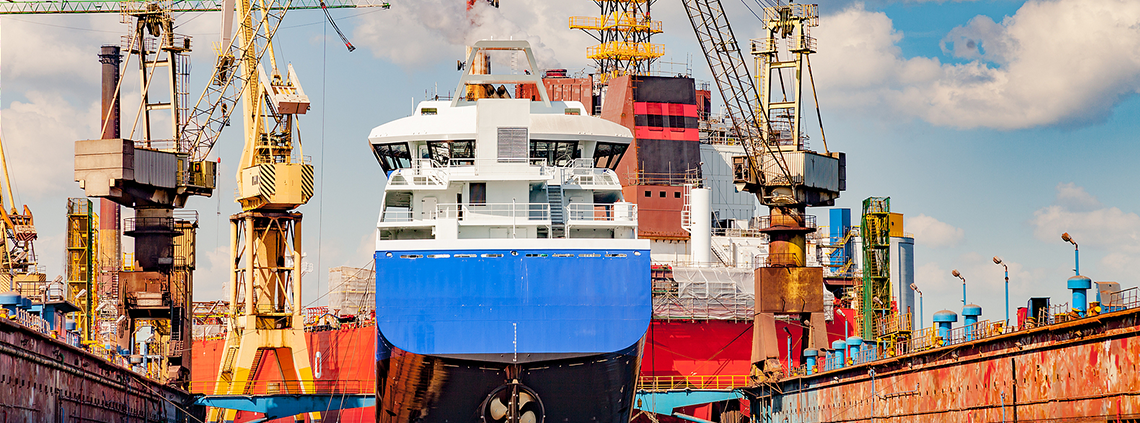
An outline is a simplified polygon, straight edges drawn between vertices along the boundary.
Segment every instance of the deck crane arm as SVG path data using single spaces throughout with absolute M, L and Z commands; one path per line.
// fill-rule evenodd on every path
M 760 169 L 759 162 L 761 154 L 774 157 L 773 163 L 788 180 L 792 178 L 782 157 L 766 140 L 765 134 L 771 130 L 766 113 L 756 101 L 759 97 L 755 81 L 752 77 L 720 0 L 681 0 L 701 46 L 721 95 L 734 130 L 745 149 L 747 169 Z M 744 172 L 738 169 L 737 174 L 747 181 L 743 189 L 761 194 L 753 188 L 762 183 L 763 173 L 750 171 Z

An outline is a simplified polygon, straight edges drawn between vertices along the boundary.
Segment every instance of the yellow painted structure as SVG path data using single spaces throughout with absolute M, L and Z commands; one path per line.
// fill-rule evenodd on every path
M 664 55 L 665 49 L 663 45 L 649 43 L 651 35 L 663 32 L 662 22 L 650 19 L 649 9 L 652 2 L 645 0 L 600 0 L 595 2 L 602 8 L 599 16 L 575 16 L 569 18 L 569 28 L 585 31 L 597 40 L 599 44 L 587 48 L 587 57 L 596 61 L 599 80 L 604 83 L 612 78 L 624 75 L 647 75 L 652 61 Z
M 313 166 L 305 162 L 299 141 L 293 138 L 294 117 L 308 111 L 309 102 L 291 65 L 283 77 L 278 70 L 269 39 L 273 36 L 263 26 L 275 29 L 279 24 L 280 14 L 268 25 L 254 25 L 251 0 L 237 0 L 236 5 L 239 27 L 235 43 L 241 47 L 229 57 L 241 58 L 238 73 L 247 84 L 242 98 L 245 132 L 245 144 L 237 175 L 238 199 L 243 211 L 231 216 L 231 255 L 229 324 L 225 347 L 213 393 L 217 395 L 248 395 L 261 393 L 254 382 L 265 353 L 271 351 L 283 378 L 283 389 L 290 394 L 313 394 L 315 388 L 303 326 L 301 288 L 301 214 L 290 211 L 310 200 L 314 192 Z M 211 408 L 207 417 L 210 422 L 233 422 L 237 411 Z M 261 66 L 260 59 L 264 53 L 269 56 L 272 69 L 268 75 Z M 320 412 L 311 412 L 309 421 L 321 421 Z

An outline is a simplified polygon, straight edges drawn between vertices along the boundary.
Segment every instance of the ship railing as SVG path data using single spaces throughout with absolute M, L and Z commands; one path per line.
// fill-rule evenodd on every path
M 485 159 L 463 158 L 452 158 L 447 160 L 447 167 L 453 173 L 457 171 L 472 171 L 476 175 L 518 174 L 521 168 L 532 169 L 533 174 L 544 176 L 551 174 L 551 168 L 545 158 L 503 158 Z
M 444 168 L 436 165 L 433 159 L 417 159 L 412 162 L 412 167 L 399 170 L 398 174 L 402 178 L 390 178 L 388 183 L 394 186 L 429 186 L 434 187 L 447 186 L 449 182 L 448 174 Z
M 597 222 L 601 221 L 610 222 L 616 222 L 637 223 L 637 205 L 632 203 L 622 203 L 570 203 L 567 207 L 568 216 L 567 217 L 569 222 Z
M 749 375 L 670 375 L 668 376 L 640 376 L 637 385 L 638 391 L 655 391 L 698 390 L 731 390 L 750 386 Z
M 712 236 L 734 237 L 757 238 L 767 237 L 767 234 L 755 229 L 729 228 L 712 228 Z
M 572 167 L 555 168 L 560 173 L 557 178 L 564 185 L 571 185 L 587 187 L 621 187 L 620 182 L 613 171 L 603 168 L 595 168 L 592 163 L 586 158 L 588 166 L 579 166 L 578 161 L 583 159 L 577 159 Z
M 397 209 L 393 210 L 385 209 L 382 213 L 381 222 L 409 222 L 413 221 L 414 212 L 409 210 L 401 210 Z
M 243 395 L 311 394 L 344 394 L 348 395 L 361 394 L 375 394 L 376 381 L 372 379 L 364 379 L 348 380 L 344 379 L 332 380 L 320 380 L 301 382 L 276 379 L 274 380 L 257 380 L 248 382 L 242 392 L 225 392 L 216 394 Z M 228 387 L 229 383 L 225 381 L 213 380 L 204 380 L 202 381 L 190 381 L 189 386 L 189 391 L 194 394 L 215 395 L 219 386 Z
M 801 227 L 811 229 L 817 228 L 816 220 L 816 215 L 805 215 L 799 216 L 785 215 L 781 215 L 773 220 L 771 216 L 760 216 L 758 220 L 758 229 L 766 229 L 774 227 L 785 227 L 792 228 Z
M 461 222 L 475 224 L 486 222 L 490 224 L 500 224 L 515 221 L 527 222 L 532 221 L 550 221 L 549 203 L 490 203 L 474 204 L 466 203 L 462 204 L 454 203 L 451 204 L 438 204 L 432 217 L 438 219 L 456 219 Z
M 1140 289 L 1135 287 L 1110 293 L 1107 299 L 1100 305 L 1103 313 L 1111 312 L 1140 307 Z

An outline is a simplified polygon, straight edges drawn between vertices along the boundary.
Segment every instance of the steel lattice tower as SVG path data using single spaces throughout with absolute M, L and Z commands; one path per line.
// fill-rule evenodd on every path
M 570 29 L 580 29 L 594 37 L 600 43 L 587 48 L 587 57 L 595 60 L 600 80 L 604 82 L 611 78 L 627 74 L 643 75 L 648 73 L 652 61 L 664 55 L 665 50 L 664 45 L 650 43 L 651 35 L 662 32 L 662 23 L 650 19 L 650 7 L 656 0 L 595 0 L 601 11 L 600 17 L 570 17 L 569 25 Z

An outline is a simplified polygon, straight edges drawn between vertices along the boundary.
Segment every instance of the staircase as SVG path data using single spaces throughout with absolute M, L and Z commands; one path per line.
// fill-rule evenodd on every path
M 732 267 L 735 265 L 730 264 L 730 260 L 726 257 L 726 253 L 721 251 L 721 246 L 715 244 L 711 244 L 711 249 L 713 254 L 720 262 L 723 266 L 728 267 Z
M 561 185 L 547 185 L 547 192 L 550 217 L 552 224 L 550 238 L 565 238 L 565 224 L 566 220 L 564 207 L 563 192 Z

